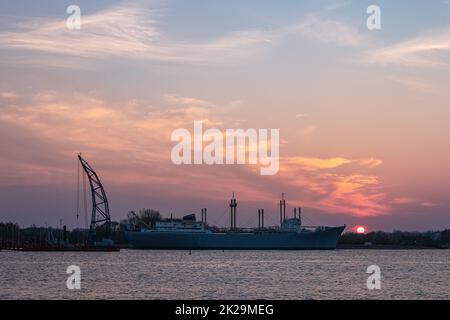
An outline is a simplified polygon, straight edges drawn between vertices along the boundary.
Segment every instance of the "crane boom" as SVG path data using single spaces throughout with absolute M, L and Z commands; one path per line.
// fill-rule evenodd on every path
M 81 153 L 78 154 L 78 158 L 88 178 L 90 186 L 92 199 L 92 211 L 90 229 L 91 232 L 94 233 L 98 227 L 103 228 L 105 232 L 105 236 L 110 236 L 110 229 L 111 221 L 108 202 L 106 194 L 103 186 L 97 174 L 94 170 L 88 163 L 85 159 L 81 158 Z

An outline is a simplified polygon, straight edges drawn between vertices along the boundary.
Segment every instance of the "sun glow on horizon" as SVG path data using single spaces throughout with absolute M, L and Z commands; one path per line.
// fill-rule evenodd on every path
M 367 230 L 368 229 L 364 226 L 355 226 L 355 228 L 354 228 L 357 234 L 365 234 Z

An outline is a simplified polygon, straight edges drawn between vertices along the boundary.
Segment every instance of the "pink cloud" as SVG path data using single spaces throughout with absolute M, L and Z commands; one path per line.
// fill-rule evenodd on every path
M 204 165 L 176 166 L 170 161 L 170 151 L 173 145 L 169 138 L 173 129 L 182 127 L 191 128 L 194 120 L 205 119 L 208 126 L 219 127 L 224 123 L 227 116 L 223 113 L 218 116 L 210 110 L 215 104 L 201 99 L 172 95 L 169 106 L 148 109 L 145 104 L 134 100 L 110 104 L 100 98 L 81 94 L 63 95 L 56 92 L 42 92 L 33 96 L 29 104 L 5 107 L 0 114 L 0 123 L 11 128 L 13 132 L 28 132 L 23 137 L 18 136 L 15 141 L 2 140 L 1 149 L 15 151 L 1 157 L 0 184 L 41 184 L 56 183 L 73 184 L 76 153 L 81 151 L 95 166 L 100 168 L 109 185 L 137 185 L 143 194 L 149 193 L 167 197 L 174 192 L 177 199 L 198 199 L 218 201 L 233 191 L 244 201 L 269 205 L 275 203 L 283 190 L 289 197 L 291 203 L 317 209 L 327 213 L 360 216 L 384 215 L 392 212 L 380 178 L 369 171 L 383 162 L 379 158 L 355 159 L 332 156 L 326 158 L 314 157 L 281 157 L 280 162 L 280 173 L 272 177 L 262 177 L 257 166 L 208 166 Z M 34 147 L 40 144 L 44 144 L 46 157 L 40 158 L 40 150 Z M 7 172 L 15 172 L 15 180 Z M 291 147 L 285 144 L 283 148 Z

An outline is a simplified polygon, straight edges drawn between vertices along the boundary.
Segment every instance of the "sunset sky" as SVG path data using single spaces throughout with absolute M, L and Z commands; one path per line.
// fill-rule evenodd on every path
M 304 208 L 305 224 L 337 225 L 366 224 L 370 230 L 422 230 L 450 228 L 450 1 L 267 1 L 255 0 L 199 1 L 20 1 L 0 2 L 0 221 L 14 221 L 24 225 L 57 225 L 60 219 L 71 227 L 84 226 L 83 219 L 76 221 L 77 153 L 81 152 L 99 174 L 109 196 L 112 219 L 121 220 L 129 210 L 147 207 L 160 210 L 165 215 L 181 216 L 207 207 L 209 223 L 224 226 L 229 224 L 228 204 L 233 190 L 238 198 L 238 226 L 257 226 L 257 209 L 265 207 L 267 224 L 279 223 L 277 204 L 282 191 L 285 195 L 290 215 L 293 206 Z M 203 121 L 207 128 L 249 128 L 280 129 L 280 172 L 275 176 L 261 176 L 257 165 L 174 165 L 170 160 L 172 131 L 178 128 L 192 129 L 195 120 Z M 80 30 L 68 30 L 66 7 L 75 3 L 81 8 L 82 25 Z M 366 8 L 372 4 L 380 5 L 382 30 L 368 30 Z

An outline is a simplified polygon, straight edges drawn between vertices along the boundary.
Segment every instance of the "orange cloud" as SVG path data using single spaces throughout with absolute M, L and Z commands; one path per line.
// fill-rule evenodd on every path
M 223 113 L 216 114 L 211 111 L 214 104 L 200 99 L 172 95 L 169 104 L 161 108 L 149 107 L 137 101 L 132 101 L 110 104 L 99 98 L 80 94 L 64 95 L 54 92 L 43 92 L 33 96 L 30 103 L 19 106 L 8 105 L 0 111 L 0 123 L 11 128 L 13 132 L 28 133 L 18 142 L 5 139 L 1 142 L 2 149 L 14 151 L 1 157 L 0 184 L 18 184 L 58 183 L 73 184 L 75 154 L 82 150 L 94 164 L 101 164 L 102 176 L 106 177 L 109 185 L 139 185 L 140 190 L 165 197 L 175 192 L 177 198 L 221 200 L 234 190 L 245 201 L 269 205 L 277 202 L 279 194 L 283 191 L 288 194 L 291 203 L 317 209 L 328 213 L 364 216 L 387 214 L 391 211 L 379 177 L 366 172 L 383 163 L 378 158 L 352 159 L 341 157 L 281 157 L 280 162 L 280 173 L 272 177 L 261 177 L 256 166 L 175 166 L 170 160 L 171 141 L 170 134 L 176 128 L 191 128 L 194 120 L 205 119 L 207 126 L 218 127 L 226 122 L 227 116 Z M 45 145 L 45 157 L 40 160 L 38 145 Z M 7 172 L 15 172 L 15 180 Z
M 341 166 L 352 162 L 352 160 L 347 159 L 338 157 L 334 158 L 323 159 L 319 158 L 297 157 L 291 157 L 286 159 L 285 158 L 285 163 L 289 165 L 297 165 L 301 166 L 305 170 L 310 170 L 329 169 L 336 168 Z
M 386 195 L 382 189 L 382 184 L 378 176 L 359 172 L 372 169 L 375 165 L 379 165 L 383 161 L 371 158 L 369 159 L 349 159 L 336 157 L 327 159 L 315 158 L 289 158 L 287 162 L 282 161 L 282 171 L 292 177 L 291 184 L 303 190 L 308 190 L 310 200 L 305 201 L 307 206 L 329 213 L 342 214 L 346 214 L 358 216 L 368 216 L 389 214 L 392 210 L 388 203 Z M 341 167 L 345 165 L 346 167 L 345 171 L 339 172 Z

